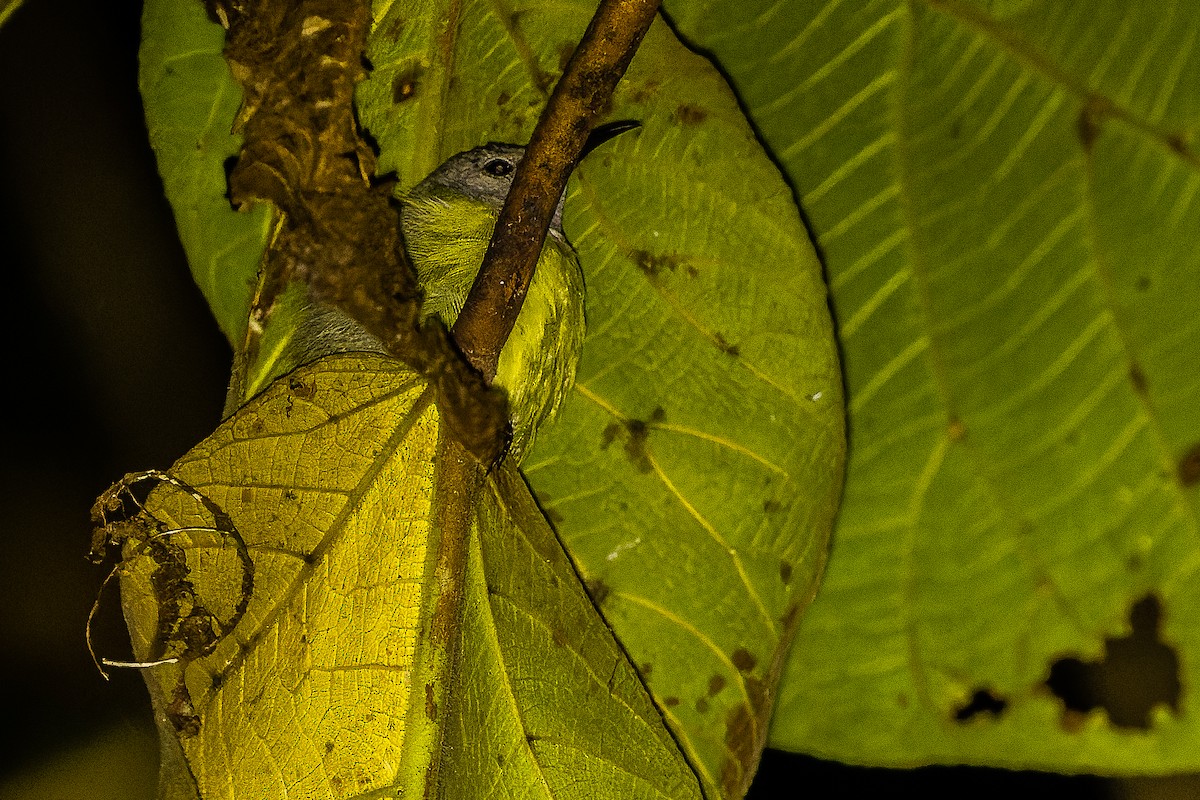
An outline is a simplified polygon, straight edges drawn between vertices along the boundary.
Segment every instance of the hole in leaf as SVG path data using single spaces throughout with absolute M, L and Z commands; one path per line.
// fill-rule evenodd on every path
M 990 714 L 997 717 L 1007 708 L 1008 702 L 987 689 L 979 689 L 974 694 L 969 702 L 956 710 L 954 717 L 957 722 L 966 722 L 982 714 Z
M 227 201 L 236 209 L 236 204 L 234 204 L 232 197 L 231 183 L 232 175 L 238 163 L 239 159 L 239 155 L 234 155 L 225 159 L 223 163 L 226 184 L 224 196 Z
M 375 157 L 378 158 L 381 152 L 379 143 L 375 137 L 369 130 L 358 121 L 357 109 L 355 115 L 358 134 L 361 139 L 367 146 Z M 375 176 L 374 180 L 378 183 L 381 183 L 388 179 L 395 180 L 395 173 L 387 173 Z
M 1053 664 L 1046 685 L 1063 701 L 1067 723 L 1071 723 L 1071 714 L 1087 713 L 1098 707 L 1104 708 L 1111 722 L 1117 727 L 1149 729 L 1151 709 L 1158 705 L 1165 705 L 1178 713 L 1181 690 L 1178 658 L 1173 648 L 1159 640 L 1160 602 L 1154 595 L 1148 595 L 1137 602 L 1130 611 L 1131 635 L 1106 639 L 1104 658 L 1099 662 L 1086 663 L 1074 658 L 1061 659 Z

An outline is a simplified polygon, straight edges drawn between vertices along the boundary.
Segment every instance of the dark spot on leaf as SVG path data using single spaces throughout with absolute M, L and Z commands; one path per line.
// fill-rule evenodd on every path
M 707 713 L 709 706 L 707 699 L 702 697 L 696 700 L 695 705 L 695 710 L 701 714 Z
M 631 253 L 631 258 L 643 273 L 650 277 L 656 277 L 664 270 L 674 272 L 679 265 L 678 256 L 666 254 L 654 254 L 644 250 L 636 250 Z
M 546 509 L 545 514 L 549 522 L 556 528 L 560 526 L 564 520 L 562 513 L 553 508 Z
M 601 449 L 607 449 L 619 435 L 622 429 L 620 424 L 615 422 L 610 422 L 604 429 L 602 433 L 601 444 Z
M 949 135 L 951 139 L 957 139 L 961 136 L 962 126 L 962 122 L 961 118 L 956 118 L 951 123 L 949 131 Z
M 732 661 L 735 667 L 741 672 L 747 672 L 753 670 L 757 663 L 757 658 L 744 648 L 738 648 L 732 655 Z
M 1007 708 L 1008 702 L 986 689 L 979 689 L 973 695 L 970 701 L 957 709 L 954 714 L 954 718 L 958 723 L 966 722 L 981 714 L 989 714 L 996 718 Z
M 653 664 L 649 662 L 644 662 L 639 668 L 639 672 L 643 677 L 647 677 L 652 674 L 653 670 Z
M 398 15 L 397 14 L 383 33 L 383 37 L 394 40 L 399 38 L 407 25 L 408 21 L 404 16 Z
M 283 495 L 284 499 L 294 502 L 298 499 L 297 493 L 293 490 L 289 488 L 284 490 Z
M 1188 487 L 1195 485 L 1200 481 L 1200 442 L 1188 449 L 1180 460 L 1177 470 L 1179 480 L 1183 486 Z
M 704 121 L 707 117 L 707 111 L 699 106 L 685 103 L 678 106 L 673 115 L 675 120 L 679 123 L 687 126 L 696 125 Z
M 392 82 L 392 99 L 394 104 L 406 102 L 415 96 L 419 90 L 420 80 L 423 75 L 423 69 L 419 66 L 414 66 L 398 71 Z
M 668 707 L 674 707 L 679 706 L 681 702 L 679 698 L 674 696 L 668 696 L 663 699 L 663 704 Z
M 1137 362 L 1133 362 L 1130 367 L 1129 374 L 1130 380 L 1135 391 L 1144 395 L 1147 393 L 1147 380 L 1145 374 Z
M 796 622 L 799 615 L 800 606 L 796 603 L 791 603 L 779 620 L 785 629 L 790 629 Z
M 896 702 L 897 707 L 903 709 L 907 709 L 909 706 L 909 701 L 908 696 L 902 693 L 897 695 Z
M 958 442 L 964 440 L 967 435 L 967 426 L 956 416 L 952 416 L 949 421 L 947 432 L 949 437 L 952 442 Z
M 332 753 L 335 747 L 334 741 L 326 741 L 324 745 L 324 750 L 326 754 Z
M 1108 100 L 1098 95 L 1092 95 L 1082 108 L 1077 123 L 1077 132 L 1082 145 L 1085 151 L 1090 151 L 1100 131 L 1104 117 L 1111 113 L 1111 105 Z
M 708 695 L 711 697 L 715 696 L 726 686 L 726 680 L 724 676 L 720 674 L 715 674 L 710 677 L 708 685 Z
M 1140 276 L 1135 284 L 1138 291 L 1145 292 L 1149 290 L 1152 284 L 1151 279 L 1147 276 Z
M 665 420 L 666 416 L 665 410 L 661 407 L 655 407 L 650 416 L 650 423 L 660 423 Z
M 504 766 L 505 760 L 503 753 L 497 753 L 496 758 L 496 762 L 498 766 Z
M 558 63 L 560 72 L 564 72 L 575 49 L 574 45 L 568 42 L 558 45 Z
M 436 722 L 437 718 L 437 704 L 434 695 L 434 686 L 430 683 L 425 683 L 425 712 L 428 719 L 432 722 Z
M 632 419 L 625 422 L 625 426 L 627 434 L 627 440 L 624 448 L 627 456 L 640 472 L 645 473 L 651 472 L 652 468 L 646 448 L 646 444 L 650 434 L 650 429 L 645 421 Z
M 790 583 L 793 572 L 793 566 L 788 560 L 780 560 L 780 567 L 779 571 L 781 580 L 784 584 Z
M 733 797 L 741 797 L 758 754 L 755 739 L 756 720 L 749 707 L 743 703 L 730 710 L 726 720 L 725 745 L 731 755 L 722 763 L 720 780 L 724 796 Z
M 734 357 L 740 356 L 740 351 L 737 346 L 728 342 L 722 334 L 718 333 L 714 333 L 714 340 L 718 348 L 728 355 Z
M 1166 135 L 1166 142 L 1169 148 L 1179 155 L 1186 157 L 1190 156 L 1187 140 L 1183 134 L 1177 132 Z
M 568 643 L 568 637 L 565 631 L 562 628 L 555 626 L 552 631 L 552 640 L 555 646 L 561 648 L 565 647 Z
M 782 505 L 778 500 L 772 499 L 766 499 L 763 504 L 763 511 L 768 514 L 772 514 L 777 512 L 782 509 Z
M 699 276 L 700 272 L 698 268 L 691 264 L 689 264 L 685 267 L 687 275 L 691 278 L 695 278 Z
M 502 106 L 506 105 L 512 98 L 511 94 L 506 91 L 501 91 L 497 98 L 497 105 Z
M 249 504 L 253 503 L 254 497 L 254 491 L 253 487 L 247 486 L 243 486 L 240 493 L 241 497 L 240 497 L 242 504 Z
M 543 738 L 536 734 L 527 733 L 525 737 L 528 743 L 532 744 L 538 741 Z
M 1086 663 L 1074 658 L 1060 659 L 1052 665 L 1046 685 L 1064 704 L 1063 726 L 1069 730 L 1075 730 L 1084 715 L 1098 707 L 1104 708 L 1113 726 L 1149 730 L 1151 709 L 1158 705 L 1165 705 L 1178 713 L 1181 691 L 1178 658 L 1173 648 L 1159 640 L 1160 603 L 1156 595 L 1148 595 L 1135 603 L 1130 612 L 1131 635 L 1118 638 L 1106 638 L 1103 660 Z
M 589 595 L 596 606 L 602 605 L 610 593 L 611 589 L 601 578 L 595 578 L 586 581 L 585 584 Z
M 655 79 L 651 79 L 641 84 L 635 84 L 630 91 L 630 97 L 633 102 L 641 104 L 648 102 L 657 92 L 661 85 L 659 80 Z
M 315 386 L 312 384 L 307 384 L 300 379 L 295 377 L 291 377 L 288 384 L 290 392 L 296 397 L 303 399 L 309 399 L 315 394 Z

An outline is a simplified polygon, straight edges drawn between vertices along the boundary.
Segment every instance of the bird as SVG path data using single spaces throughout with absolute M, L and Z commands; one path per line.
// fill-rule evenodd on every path
M 523 145 L 491 142 L 452 156 L 409 190 L 397 192 L 402 236 L 422 293 L 421 320 L 437 318 L 449 328 L 454 325 L 479 270 L 500 211 L 525 152 Z M 563 230 L 564 194 L 558 201 L 537 266 L 511 334 L 501 351 L 492 385 L 506 392 L 512 435 L 507 456 L 519 464 L 532 445 L 538 429 L 558 413 L 574 382 L 585 338 L 584 279 L 577 254 Z M 272 371 L 275 375 L 334 353 L 386 351 L 381 342 L 338 307 L 306 299 L 295 323 L 296 328 Z M 608 139 L 639 126 L 636 122 L 621 121 L 596 128 L 585 145 L 583 156 Z

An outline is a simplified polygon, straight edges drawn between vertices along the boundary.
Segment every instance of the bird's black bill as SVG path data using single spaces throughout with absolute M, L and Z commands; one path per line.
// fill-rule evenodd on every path
M 604 124 L 592 129 L 581 151 L 580 159 L 585 157 L 600 145 L 622 133 L 641 127 L 641 122 L 630 120 L 621 120 Z

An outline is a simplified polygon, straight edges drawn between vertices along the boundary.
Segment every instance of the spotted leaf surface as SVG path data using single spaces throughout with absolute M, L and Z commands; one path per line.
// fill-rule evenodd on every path
M 464 506 L 433 390 L 410 370 L 387 358 L 343 356 L 324 360 L 279 380 L 163 474 L 138 514 L 127 522 L 111 520 L 108 531 L 123 544 L 121 589 L 137 659 L 157 663 L 145 669 L 162 737 L 165 796 L 201 798 L 359 798 L 393 796 L 700 799 L 698 781 L 673 741 L 636 672 L 593 606 L 520 477 L 509 469 L 496 472 L 475 503 Z M 444 607 L 454 601 L 462 608 L 462 624 L 446 624 Z M 465 553 L 458 568 L 446 568 L 450 551 Z M 108 496 L 132 499 L 128 481 Z
M 851 443 L 846 491 L 826 581 L 800 628 L 772 728 L 772 744 L 854 762 L 884 765 L 956 762 L 1069 771 L 1164 772 L 1196 769 L 1200 726 L 1192 700 L 1200 651 L 1197 524 L 1200 443 L 1197 314 L 1200 303 L 1200 261 L 1193 241 L 1200 222 L 1200 172 L 1194 142 L 1200 118 L 1200 16 L 1190 4 L 1028 2 L 667 3 L 684 36 L 716 54 L 800 198 L 825 256 L 846 375 Z

